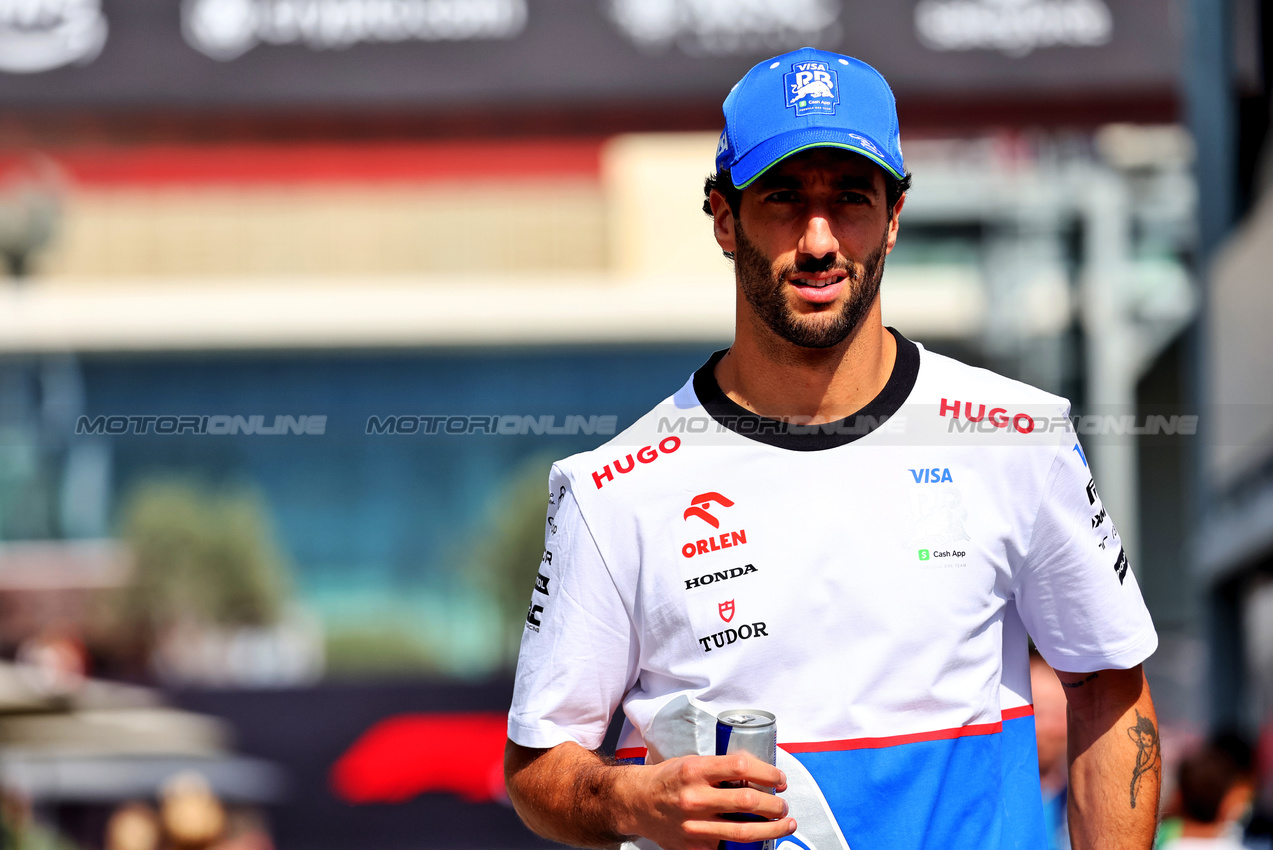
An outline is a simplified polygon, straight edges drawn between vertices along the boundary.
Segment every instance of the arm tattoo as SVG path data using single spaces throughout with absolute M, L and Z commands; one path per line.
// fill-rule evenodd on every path
M 1143 777 L 1151 772 L 1156 776 L 1160 776 L 1161 760 L 1159 736 L 1152 720 L 1141 715 L 1137 709 L 1136 713 L 1137 723 L 1126 730 L 1128 735 L 1138 748 L 1130 783 L 1130 804 L 1132 809 L 1136 808 L 1138 795 Z
M 1084 679 L 1080 681 L 1070 682 L 1061 681 L 1062 688 L 1072 689 L 1081 687 L 1087 683 L 1099 677 L 1097 673 L 1093 672 Z

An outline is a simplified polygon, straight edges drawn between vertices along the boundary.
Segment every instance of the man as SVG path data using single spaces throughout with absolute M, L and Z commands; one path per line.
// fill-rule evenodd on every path
M 1059 398 L 926 351 L 882 324 L 879 288 L 885 257 L 894 247 L 907 184 L 892 93 L 877 71 L 851 58 L 806 48 L 757 65 L 731 90 L 707 201 L 718 246 L 736 262 L 736 336 L 665 403 L 602 448 L 558 462 L 551 473 L 546 545 L 523 635 L 505 765 L 510 798 L 529 827 L 546 837 L 581 846 L 604 846 L 626 841 L 673 850 L 776 839 L 792 848 L 1044 848 L 1045 844 L 1029 698 L 1027 629 L 1066 687 L 1070 717 L 1070 828 L 1077 848 L 1149 848 L 1154 829 L 1159 772 L 1155 714 L 1139 664 L 1156 648 L 1156 635 Z M 743 707 L 767 710 L 778 716 L 778 767 L 744 756 L 714 756 L 714 714 Z M 627 716 L 616 763 L 596 755 L 615 707 Z
M 1175 836 L 1161 843 L 1162 850 L 1243 850 L 1241 822 L 1252 803 L 1254 787 L 1249 776 L 1230 752 L 1215 743 L 1209 743 L 1184 759 L 1178 767 L 1178 793 L 1181 818 Z

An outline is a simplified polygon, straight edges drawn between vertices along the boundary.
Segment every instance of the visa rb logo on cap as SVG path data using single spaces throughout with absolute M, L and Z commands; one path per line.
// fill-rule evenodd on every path
M 728 171 L 736 188 L 745 188 L 770 167 L 797 152 L 818 147 L 833 147 L 851 151 L 876 163 L 895 179 L 902 180 L 906 173 L 902 156 L 895 101 L 887 82 L 874 68 L 852 57 L 806 47 L 755 65 L 731 90 L 723 105 L 725 126 L 716 155 L 717 171 Z
M 839 101 L 839 86 L 837 73 L 828 63 L 819 61 L 793 63 L 792 71 L 784 76 L 787 93 L 786 107 L 795 107 L 795 116 L 800 117 L 813 113 L 834 115 Z

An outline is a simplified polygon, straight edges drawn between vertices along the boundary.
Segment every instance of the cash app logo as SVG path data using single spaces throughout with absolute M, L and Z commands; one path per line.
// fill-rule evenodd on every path
M 930 556 L 930 551 L 927 549 L 918 549 L 918 560 L 923 561 L 929 560 Z

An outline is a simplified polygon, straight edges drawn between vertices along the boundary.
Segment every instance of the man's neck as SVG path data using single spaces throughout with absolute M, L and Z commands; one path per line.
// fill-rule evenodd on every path
M 715 368 L 715 377 L 723 392 L 737 404 L 759 415 L 814 424 L 835 421 L 852 415 L 863 408 L 881 392 L 892 373 L 897 352 L 897 342 L 882 324 L 878 299 L 855 331 L 842 344 L 826 349 L 801 348 L 778 338 L 767 328 L 745 328 L 742 316 L 734 344 Z

